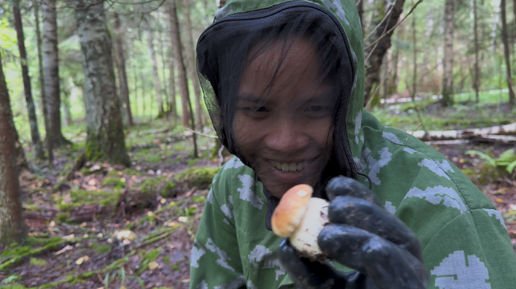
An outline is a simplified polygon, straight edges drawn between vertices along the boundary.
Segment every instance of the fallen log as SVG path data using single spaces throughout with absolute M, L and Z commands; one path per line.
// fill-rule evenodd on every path
M 476 137 L 489 138 L 495 135 L 504 136 L 499 139 L 505 139 L 512 135 L 516 135 L 516 122 L 510 124 L 490 127 L 486 128 L 455 130 L 433 131 L 406 131 L 415 137 L 425 141 L 449 140 L 464 139 L 471 139 Z

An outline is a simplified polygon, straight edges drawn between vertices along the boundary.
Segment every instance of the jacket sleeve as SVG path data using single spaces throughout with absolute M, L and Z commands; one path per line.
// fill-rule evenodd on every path
M 231 214 L 230 204 L 225 202 L 219 202 L 219 198 L 224 199 L 219 190 L 220 189 L 215 180 L 213 186 L 208 195 L 207 199 L 194 244 L 192 250 L 190 268 L 190 289 L 235 288 L 245 288 L 245 279 L 243 273 L 238 244 L 234 224 L 227 214 Z
M 443 157 L 423 155 L 415 163 L 403 158 L 401 150 L 395 158 L 404 160 L 397 165 L 393 160 L 393 168 L 401 170 L 405 165 L 412 169 L 396 176 L 385 174 L 382 179 L 390 192 L 400 192 L 399 199 L 393 196 L 391 200 L 385 193 L 386 207 L 391 207 L 395 214 L 415 232 L 421 243 L 424 264 L 430 275 L 429 289 L 467 288 L 490 289 L 501 289 L 516 288 L 516 258 L 502 216 L 484 194 L 465 177 L 462 172 Z

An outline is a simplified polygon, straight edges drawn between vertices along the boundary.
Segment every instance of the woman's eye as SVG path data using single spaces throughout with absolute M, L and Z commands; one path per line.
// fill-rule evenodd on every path
M 329 107 L 327 106 L 309 106 L 307 110 L 307 111 L 312 112 L 318 112 L 329 111 Z
M 251 110 L 255 112 L 265 112 L 268 110 L 264 107 L 253 107 Z

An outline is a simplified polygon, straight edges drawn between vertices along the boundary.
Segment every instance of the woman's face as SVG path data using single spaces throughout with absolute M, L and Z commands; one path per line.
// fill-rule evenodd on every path
M 297 38 L 286 42 L 280 41 L 274 43 L 264 51 L 255 56 L 253 50 L 248 54 L 254 58 L 246 62 L 238 91 L 237 108 L 233 124 L 237 146 L 256 172 L 260 180 L 271 194 L 279 198 L 292 186 L 303 183 L 315 186 L 331 154 L 333 143 L 332 113 L 334 106 L 332 82 L 322 79 L 315 47 L 307 39 Z

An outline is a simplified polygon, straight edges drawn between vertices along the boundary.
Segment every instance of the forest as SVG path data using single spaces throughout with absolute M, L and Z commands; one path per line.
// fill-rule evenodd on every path
M 0 3 L 0 288 L 189 288 L 190 253 L 212 178 L 231 156 L 218 139 L 206 107 L 196 68 L 196 43 L 202 32 L 213 22 L 215 14 L 226 0 L 6 0 Z M 516 253 L 516 0 L 447 0 L 443 1 L 403 0 L 355 0 L 363 27 L 365 66 L 365 107 L 385 125 L 409 132 L 442 153 L 480 188 L 501 213 Z

